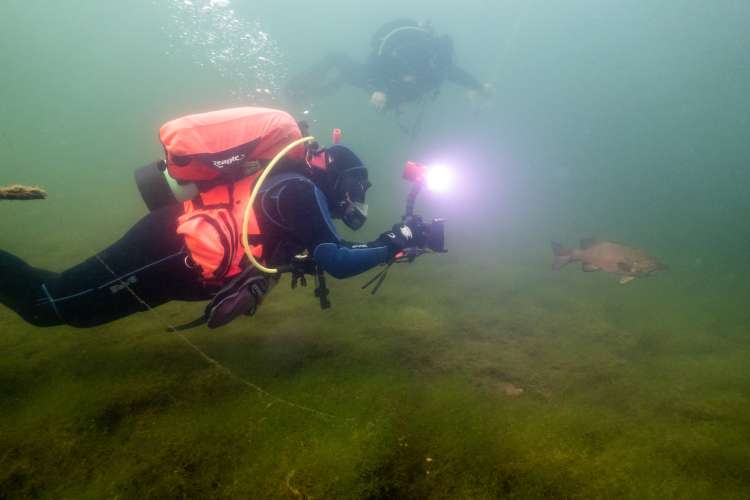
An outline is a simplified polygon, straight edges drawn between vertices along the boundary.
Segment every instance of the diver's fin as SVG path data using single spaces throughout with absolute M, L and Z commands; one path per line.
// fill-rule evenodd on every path
M 601 269 L 600 268 L 592 264 L 582 263 L 582 270 L 585 272 L 593 272 L 598 271 Z
M 580 240 L 580 249 L 585 250 L 593 246 L 596 242 L 597 241 L 593 238 L 586 238 Z
M 636 278 L 632 276 L 624 276 L 620 279 L 619 284 L 626 284 L 634 280 Z

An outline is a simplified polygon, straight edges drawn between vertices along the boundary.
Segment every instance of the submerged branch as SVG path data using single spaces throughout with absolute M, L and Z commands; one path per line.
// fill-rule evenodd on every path
M 13 186 L 0 187 L 0 200 L 26 200 L 43 199 L 47 198 L 47 192 L 43 189 L 39 187 L 34 187 L 18 185 L 11 185 Z

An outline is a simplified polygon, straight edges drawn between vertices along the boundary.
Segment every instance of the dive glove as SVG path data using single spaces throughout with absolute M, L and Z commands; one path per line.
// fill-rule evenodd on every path
M 423 231 L 419 224 L 400 223 L 394 225 L 390 231 L 381 234 L 378 240 L 388 246 L 390 255 L 394 256 L 400 252 L 408 248 L 421 247 L 424 245 L 424 238 Z

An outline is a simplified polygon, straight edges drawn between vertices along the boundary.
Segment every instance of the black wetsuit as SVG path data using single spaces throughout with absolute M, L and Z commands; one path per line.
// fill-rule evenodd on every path
M 0 250 L 0 302 L 34 325 L 49 326 L 64 324 L 80 327 L 96 326 L 175 300 L 209 300 L 219 288 L 207 285 L 190 259 L 181 236 L 176 231 L 178 217 L 183 213 L 181 205 L 173 205 L 147 214 L 117 242 L 95 256 L 61 273 L 55 273 L 34 268 L 15 256 Z M 254 207 L 263 236 L 264 257 L 271 266 L 289 263 L 293 256 L 304 250 L 310 251 L 323 269 L 338 278 L 345 278 L 362 272 L 388 260 L 394 251 L 385 244 L 377 241 L 363 245 L 343 242 L 333 226 L 324 195 L 308 178 L 297 174 L 285 173 L 269 177 Z
M 342 52 L 333 52 L 304 72 L 293 78 L 287 87 L 287 91 L 293 99 L 298 99 L 324 96 L 332 93 L 346 83 L 369 92 L 382 91 L 387 95 L 386 109 L 392 109 L 403 103 L 415 101 L 426 96 L 435 96 L 444 81 L 450 81 L 470 89 L 481 90 L 482 84 L 454 63 L 452 42 L 449 36 L 436 36 L 429 30 L 421 27 L 413 20 L 401 19 L 385 24 L 373 36 L 371 53 L 366 63 L 358 63 Z

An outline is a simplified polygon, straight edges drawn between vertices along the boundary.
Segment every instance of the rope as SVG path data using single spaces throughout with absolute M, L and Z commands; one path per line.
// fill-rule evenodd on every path
M 288 400 L 275 396 L 257 385 L 239 376 L 212 357 L 207 354 L 192 342 L 167 321 L 153 308 L 132 289 L 129 284 L 121 279 L 118 280 L 132 296 L 150 312 L 154 315 L 161 324 L 169 331 L 174 334 L 179 338 L 209 364 L 241 384 L 272 400 L 272 403 L 279 403 L 314 415 L 324 420 L 329 421 L 341 420 L 341 418 L 331 414 L 292 402 Z M 117 275 L 97 253 L 95 257 L 105 268 L 109 272 L 117 279 Z

